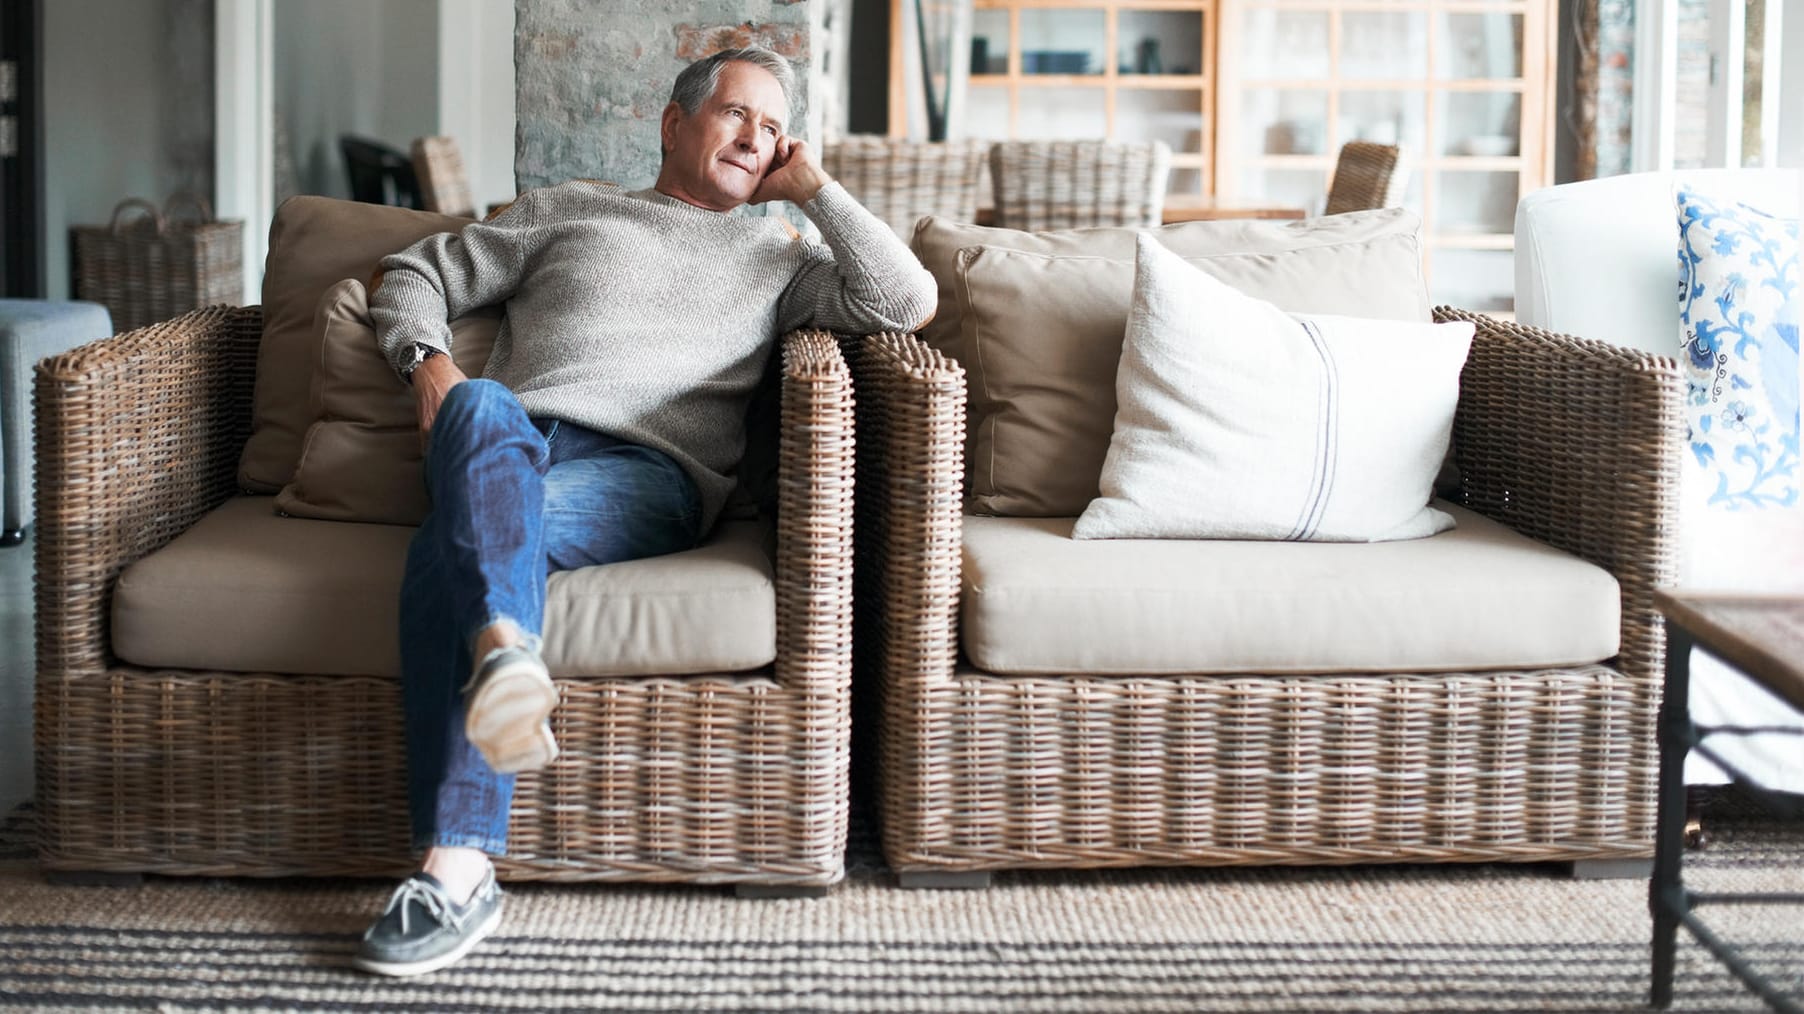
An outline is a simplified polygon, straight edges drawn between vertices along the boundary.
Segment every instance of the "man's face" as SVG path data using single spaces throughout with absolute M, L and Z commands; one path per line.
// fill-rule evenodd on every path
M 666 151 L 658 188 L 688 202 L 722 212 L 746 203 L 770 169 L 776 143 L 784 131 L 786 106 L 781 86 L 773 74 L 755 65 L 738 60 L 722 64 L 715 92 L 692 114 L 685 114 L 673 103 L 666 108 L 661 124 L 662 142 Z

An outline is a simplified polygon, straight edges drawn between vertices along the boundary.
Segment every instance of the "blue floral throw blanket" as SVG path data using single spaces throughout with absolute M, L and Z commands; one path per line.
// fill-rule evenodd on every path
M 1800 265 L 1799 220 L 1776 218 L 1744 204 L 1718 201 L 1681 185 L 1676 196 L 1679 230 L 1679 294 L 1690 448 L 1711 508 L 1737 510 L 1793 507 L 1799 500 L 1799 357 Z

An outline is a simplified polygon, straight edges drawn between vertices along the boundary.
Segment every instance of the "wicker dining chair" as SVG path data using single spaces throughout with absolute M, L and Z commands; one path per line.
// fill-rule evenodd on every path
M 921 142 L 856 134 L 825 145 L 821 153 L 823 170 L 842 184 L 851 195 L 905 239 L 912 234 L 916 222 L 923 216 L 934 215 L 967 222 L 974 221 L 989 142 L 970 140 L 939 142 Z
M 989 154 L 996 226 L 1029 231 L 1098 226 L 1159 226 L 1170 172 L 1170 149 L 1162 142 L 1131 144 L 1096 141 L 1009 141 L 996 143 Z
M 430 136 L 415 139 L 411 146 L 411 158 L 425 210 L 443 214 L 474 217 L 476 213 L 475 202 L 459 147 L 454 138 L 447 136 Z
M 1396 204 L 1404 177 L 1399 167 L 1401 152 L 1399 146 L 1352 140 L 1343 145 L 1338 156 L 1323 214 L 1332 214 L 1389 207 Z

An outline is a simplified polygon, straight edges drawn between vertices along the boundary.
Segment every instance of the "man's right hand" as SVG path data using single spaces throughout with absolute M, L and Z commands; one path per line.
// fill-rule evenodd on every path
M 422 452 L 426 446 L 439 408 L 452 387 L 468 379 L 448 355 L 434 355 L 423 360 L 410 375 L 418 413 Z

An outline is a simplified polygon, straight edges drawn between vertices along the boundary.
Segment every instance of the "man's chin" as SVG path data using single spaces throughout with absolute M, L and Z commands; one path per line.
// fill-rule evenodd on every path
M 757 190 L 757 183 L 746 178 L 739 178 L 719 182 L 716 187 L 716 197 L 737 206 L 747 203 Z

